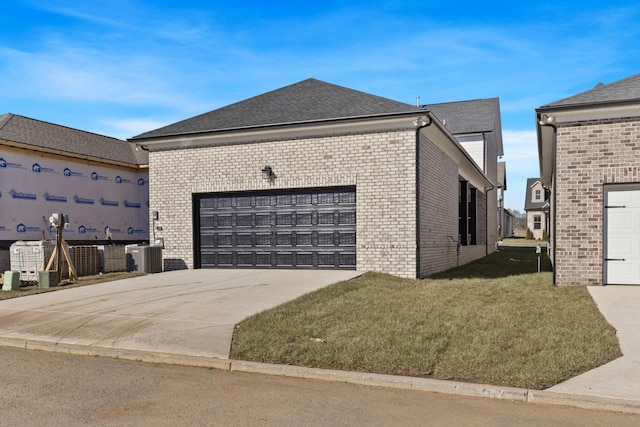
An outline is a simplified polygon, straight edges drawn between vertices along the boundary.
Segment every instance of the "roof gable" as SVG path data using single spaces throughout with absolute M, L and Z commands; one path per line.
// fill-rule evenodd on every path
M 496 127 L 500 120 L 499 103 L 499 98 L 490 98 L 488 99 L 483 99 L 432 104 L 427 105 L 427 108 L 433 112 L 439 120 L 445 124 L 452 134 L 477 133 L 495 131 Z
M 546 196 L 546 192 L 543 186 L 540 178 L 528 178 L 527 183 L 525 201 L 525 211 L 532 210 L 540 210 L 544 208 L 547 203 Z M 532 193 L 534 188 L 538 183 L 542 192 L 542 200 L 539 202 L 534 202 L 533 200 Z
M 295 124 L 377 116 L 424 111 L 424 109 L 396 101 L 313 79 L 309 79 L 238 102 L 131 138 L 131 140 L 228 130 L 254 128 L 290 124 Z
M 541 109 L 549 107 L 578 106 L 582 105 L 610 103 L 630 101 L 640 101 L 640 73 L 609 84 L 600 84 L 589 90 L 551 103 L 541 107 Z
M 501 121 L 499 98 L 481 99 L 425 105 L 447 128 L 454 135 L 470 134 L 481 133 L 492 133 L 495 138 L 496 148 L 499 155 L 503 155 L 503 147 Z
M 134 144 L 122 140 L 75 129 L 9 113 L 0 116 L 0 140 L 39 148 L 43 151 L 54 151 L 67 153 L 72 156 L 76 155 L 132 165 L 143 165 L 148 163 L 148 154 L 143 151 L 136 151 Z

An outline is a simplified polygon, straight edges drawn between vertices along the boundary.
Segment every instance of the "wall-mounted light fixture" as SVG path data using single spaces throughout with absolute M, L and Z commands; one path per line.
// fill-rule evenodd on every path
M 433 120 L 432 120 L 431 116 L 427 114 L 426 116 L 416 118 L 413 122 L 413 124 L 416 128 L 420 128 L 429 126 L 431 125 Z
M 555 117 L 550 115 L 544 114 L 543 113 L 540 117 L 539 124 L 541 126 L 551 125 L 555 125 Z
M 261 170 L 263 178 L 268 180 L 271 182 L 275 181 L 276 176 L 271 167 L 267 165 Z

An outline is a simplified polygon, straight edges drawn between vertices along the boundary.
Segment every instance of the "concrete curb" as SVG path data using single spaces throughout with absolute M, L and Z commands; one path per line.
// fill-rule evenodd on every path
M 95 346 L 18 338 L 0 337 L 0 346 L 90 356 L 97 356 L 144 362 L 209 368 L 229 371 L 348 383 L 369 386 L 414 390 L 437 393 L 508 400 L 532 404 L 543 404 L 567 406 L 595 410 L 640 414 L 640 401 L 606 397 L 589 396 L 479 384 L 421 378 L 334 370 L 262 363 L 225 359 L 208 356 L 190 355 Z
M 350 383 L 371 386 L 378 386 L 452 394 L 479 397 L 495 398 L 527 402 L 527 390 L 522 389 L 449 381 L 445 381 L 421 378 L 387 375 L 301 367 L 286 365 L 279 365 L 242 361 L 231 361 L 231 371 L 265 374 Z
M 0 346 L 19 348 L 31 350 L 35 350 L 56 352 L 79 355 L 107 357 L 111 358 L 145 362 L 149 363 L 170 364 L 195 367 L 200 367 L 217 369 L 229 371 L 231 366 L 231 360 L 207 356 L 191 355 L 172 353 L 147 351 L 130 349 L 115 348 L 87 345 L 66 343 L 62 343 L 40 340 L 28 340 L 16 338 L 0 337 Z

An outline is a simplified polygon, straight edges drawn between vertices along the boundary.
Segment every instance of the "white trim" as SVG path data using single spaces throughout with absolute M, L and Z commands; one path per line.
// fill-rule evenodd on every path
M 590 107 L 585 107 L 560 111 L 556 111 L 550 110 L 545 113 L 549 116 L 554 116 L 556 124 L 566 123 L 580 121 L 618 119 L 632 117 L 640 117 L 640 105 L 634 104 L 632 105 L 620 105 L 610 106 L 602 105 Z
M 165 137 L 158 137 L 158 139 L 142 140 L 136 142 L 152 152 L 156 151 L 226 145 L 254 143 L 281 140 L 286 140 L 356 133 L 378 132 L 395 129 L 400 130 L 408 130 L 415 129 L 413 122 L 419 115 L 409 117 L 366 120 L 343 122 L 291 125 L 287 126 L 275 126 L 271 128 L 232 130 L 199 134 L 193 134 Z

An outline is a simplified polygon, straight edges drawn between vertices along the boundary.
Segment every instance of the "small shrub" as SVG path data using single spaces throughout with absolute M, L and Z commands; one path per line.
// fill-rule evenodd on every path
M 545 230 L 543 230 L 542 235 L 542 241 L 547 241 L 548 239 L 547 231 Z
M 525 238 L 527 240 L 531 240 L 533 239 L 533 235 L 532 231 L 528 228 L 526 229 Z

